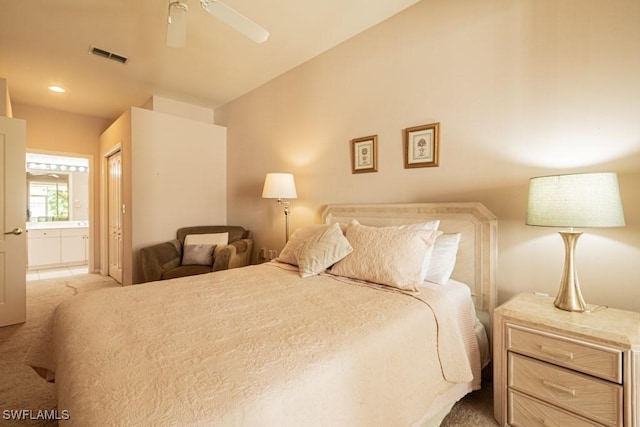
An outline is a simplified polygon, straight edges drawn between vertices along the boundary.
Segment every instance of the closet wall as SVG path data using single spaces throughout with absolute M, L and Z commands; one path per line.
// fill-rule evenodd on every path
M 138 252 L 142 247 L 173 239 L 178 228 L 185 226 L 227 224 L 226 209 L 226 128 L 215 125 L 211 122 L 203 121 L 202 109 L 194 106 L 194 118 L 190 117 L 188 108 L 180 104 L 180 115 L 176 115 L 175 110 L 170 113 L 142 108 L 133 107 L 112 124 L 100 138 L 100 154 L 105 172 L 107 155 L 121 149 L 122 157 L 122 198 L 123 268 L 122 283 L 126 285 L 143 282 Z M 108 265 L 108 247 L 102 245 L 103 265 Z M 108 206 L 103 202 L 102 222 L 106 222 Z M 171 103 L 166 100 L 157 101 L 146 105 L 166 105 Z M 108 239 L 103 226 L 103 242 L 108 243 Z M 106 202 L 106 194 L 103 187 L 102 200 Z

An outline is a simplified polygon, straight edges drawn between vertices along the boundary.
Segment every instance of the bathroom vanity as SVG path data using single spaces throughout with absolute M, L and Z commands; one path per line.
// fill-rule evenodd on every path
M 82 265 L 88 263 L 89 244 L 88 221 L 60 221 L 58 222 L 27 223 L 28 235 L 28 270 L 61 266 Z

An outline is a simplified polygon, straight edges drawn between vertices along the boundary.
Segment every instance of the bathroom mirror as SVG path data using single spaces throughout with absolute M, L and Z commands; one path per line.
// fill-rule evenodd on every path
M 38 173 L 27 171 L 28 204 L 27 221 L 32 222 L 69 221 L 69 175 L 65 173 L 54 173 L 48 172 Z
M 32 153 L 27 153 L 26 158 L 27 196 L 26 216 L 29 223 L 39 222 L 82 221 L 88 220 L 89 190 L 89 160 L 85 158 Z

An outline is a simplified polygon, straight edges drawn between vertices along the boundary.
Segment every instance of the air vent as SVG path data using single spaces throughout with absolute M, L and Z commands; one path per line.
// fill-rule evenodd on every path
M 108 59 L 124 64 L 128 61 L 128 58 L 114 53 L 109 51 L 92 46 L 90 46 L 90 53 Z

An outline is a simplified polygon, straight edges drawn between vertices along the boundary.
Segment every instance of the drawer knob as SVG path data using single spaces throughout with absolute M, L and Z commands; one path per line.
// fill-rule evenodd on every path
M 559 385 L 549 381 L 545 380 L 542 381 L 542 382 L 544 386 L 555 390 L 564 393 L 568 394 L 574 397 L 576 393 L 575 389 L 573 389 Z
M 570 352 L 550 347 L 542 345 L 540 348 L 542 352 L 552 356 L 559 357 L 569 360 L 573 360 L 574 358 L 574 354 Z

